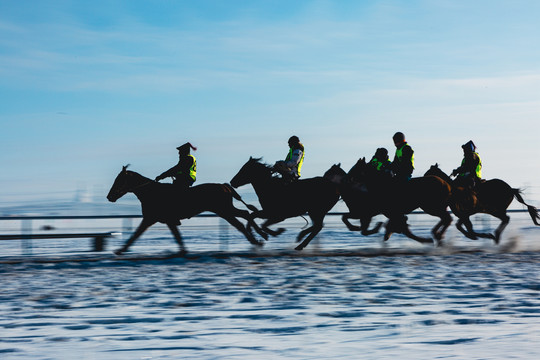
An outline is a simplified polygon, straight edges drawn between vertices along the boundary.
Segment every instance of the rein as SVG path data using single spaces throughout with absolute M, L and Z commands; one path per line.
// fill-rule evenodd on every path
M 141 188 L 151 183 L 152 183 L 156 182 L 154 180 L 150 180 L 150 181 L 144 183 L 136 186 L 133 188 L 127 191 L 128 192 L 132 192 L 137 189 Z

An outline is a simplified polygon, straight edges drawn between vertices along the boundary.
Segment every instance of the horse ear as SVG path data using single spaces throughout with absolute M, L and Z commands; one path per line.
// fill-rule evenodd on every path
M 340 167 L 341 167 L 341 163 L 338 163 L 337 166 Z
M 128 164 L 124 166 L 123 165 L 122 172 L 126 172 L 128 167 L 131 165 L 129 164 Z

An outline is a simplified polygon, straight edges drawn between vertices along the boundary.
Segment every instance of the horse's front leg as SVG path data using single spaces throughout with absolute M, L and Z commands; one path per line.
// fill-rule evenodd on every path
M 380 229 L 383 224 L 383 222 L 378 222 L 373 229 L 370 230 L 369 228 L 372 218 L 371 216 L 365 216 L 367 217 L 363 217 L 360 219 L 361 227 L 361 231 L 362 235 L 367 236 L 377 233 L 378 233 Z
M 354 225 L 348 220 L 351 219 L 357 219 L 357 217 L 354 217 L 351 213 L 347 213 L 342 216 L 342 221 L 347 227 L 350 231 L 362 231 L 362 229 L 360 226 Z
M 390 218 L 387 224 L 386 229 L 384 240 L 387 241 L 390 237 L 393 232 L 400 233 L 412 239 L 421 243 L 433 243 L 433 240 L 430 238 L 426 238 L 420 237 L 412 233 L 407 222 L 407 217 L 403 215 L 396 220 L 396 218 Z
M 440 214 L 440 220 L 437 224 L 432 230 L 432 234 L 435 239 L 436 239 L 437 243 L 438 246 L 442 245 L 442 239 L 444 236 L 444 234 L 450 225 L 452 221 L 452 217 L 450 215 L 447 211 L 444 211 L 444 212 Z
M 129 247 L 135 242 L 135 240 L 139 238 L 145 230 L 155 223 L 155 221 L 149 220 L 145 218 L 143 218 L 140 224 L 136 230 L 131 236 L 123 247 L 114 251 L 115 255 L 120 255 L 125 252 L 128 251 Z
M 297 250 L 301 250 L 306 247 L 315 236 L 321 231 L 323 227 L 323 223 L 324 215 L 322 216 L 318 216 L 315 218 L 311 217 L 312 219 L 313 225 L 305 230 L 301 231 L 297 238 L 297 242 L 301 241 L 303 237 L 307 235 L 303 242 L 294 249 Z
M 174 237 L 178 244 L 180 249 L 179 252 L 180 255 L 184 255 L 188 253 L 184 245 L 179 231 L 176 224 L 172 223 L 166 223 Z

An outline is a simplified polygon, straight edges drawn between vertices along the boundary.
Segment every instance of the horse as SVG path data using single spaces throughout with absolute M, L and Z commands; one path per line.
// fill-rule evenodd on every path
M 375 201 L 369 198 L 370 194 L 367 190 L 366 186 L 357 182 L 351 181 L 346 171 L 341 168 L 341 163 L 332 166 L 323 176 L 325 178 L 339 186 L 341 197 L 348 207 L 349 212 L 342 215 L 342 220 L 350 231 L 360 231 L 362 235 L 367 236 L 378 233 L 383 223 L 379 221 L 373 229 L 368 229 L 372 218 L 381 212 L 378 210 L 374 210 L 376 206 L 364 206 Z M 361 226 L 353 225 L 349 219 L 359 219 Z
M 312 221 L 312 225 L 298 234 L 296 242 L 302 242 L 294 249 L 301 250 L 306 247 L 309 243 L 322 229 L 324 217 L 333 207 L 339 199 L 339 187 L 323 177 L 317 177 L 287 182 L 280 178 L 274 176 L 274 171 L 272 167 L 261 162 L 261 158 L 250 158 L 229 183 L 236 188 L 248 184 L 252 185 L 258 197 L 262 210 L 252 213 L 253 218 L 267 219 L 261 226 L 262 230 L 273 236 L 281 234 L 285 229 L 272 230 L 268 226 L 278 223 L 286 219 L 303 215 L 307 213 Z
M 351 231 L 361 231 L 363 235 L 369 235 L 378 232 L 383 223 L 378 223 L 373 230 L 368 227 L 374 215 L 383 214 L 389 219 L 385 230 L 384 241 L 388 240 L 394 232 L 401 233 L 410 238 L 422 243 L 433 243 L 433 239 L 420 237 L 413 234 L 409 228 L 406 215 L 420 207 L 427 214 L 440 218 L 440 220 L 433 228 L 431 232 L 437 244 L 441 244 L 445 232 L 453 220 L 447 210 L 451 193 L 450 185 L 445 181 L 437 177 L 429 176 L 413 178 L 402 184 L 396 183 L 394 179 L 387 175 L 376 171 L 366 163 L 365 158 L 360 158 L 346 175 L 346 180 L 340 188 L 341 195 L 349 209 L 349 214 L 343 215 L 342 220 Z M 348 219 L 360 219 L 361 227 L 353 226 Z
M 109 202 L 115 202 L 124 195 L 130 192 L 135 194 L 141 203 L 143 218 L 139 226 L 127 241 L 123 247 L 114 252 L 118 255 L 124 253 L 149 227 L 158 222 L 166 224 L 173 235 L 180 248 L 179 253 L 183 255 L 187 253 L 177 226 L 181 224 L 180 220 L 192 217 L 205 211 L 213 212 L 228 222 L 242 233 L 252 245 L 260 246 L 264 243 L 257 240 L 238 219 L 239 217 L 247 220 L 263 237 L 267 237 L 252 219 L 248 211 L 239 209 L 233 206 L 233 198 L 239 200 L 251 210 L 257 210 L 256 208 L 245 203 L 237 192 L 229 184 L 206 183 L 183 190 L 179 190 L 172 184 L 163 184 L 145 177 L 135 172 L 127 170 L 127 166 L 124 166 L 116 178 L 107 196 Z
M 514 188 L 502 180 L 495 179 L 479 182 L 474 189 L 468 187 L 460 186 L 435 164 L 425 174 L 437 176 L 451 184 L 453 194 L 451 198 L 450 207 L 452 211 L 458 218 L 456 226 L 466 237 L 475 240 L 478 238 L 488 238 L 493 240 L 497 245 L 500 241 L 500 238 L 503 231 L 508 224 L 510 219 L 507 213 L 507 209 L 514 198 L 527 207 L 530 216 L 535 225 L 540 226 L 540 216 L 538 210 L 533 206 L 527 204 L 522 197 L 520 189 Z M 493 234 L 489 233 L 479 233 L 474 230 L 469 217 L 477 213 L 485 213 L 494 216 L 502 221 Z

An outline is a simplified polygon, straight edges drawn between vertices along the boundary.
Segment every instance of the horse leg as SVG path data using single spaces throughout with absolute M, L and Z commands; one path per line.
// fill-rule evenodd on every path
M 136 239 L 140 237 L 145 230 L 155 223 L 155 221 L 151 221 L 144 218 L 143 219 L 140 224 L 136 230 L 131 236 L 123 247 L 114 251 L 115 255 L 120 255 L 128 250 L 130 246 L 134 243 Z
M 501 220 L 501 223 L 496 230 L 494 236 L 495 234 L 494 238 L 495 244 L 499 244 L 500 238 L 501 235 L 503 231 L 508 224 L 510 220 L 510 219 L 505 213 L 503 214 L 498 215 L 500 216 L 495 216 Z
M 368 216 L 369 217 L 364 217 L 360 219 L 361 227 L 361 234 L 365 236 L 368 236 L 379 232 L 380 229 L 383 224 L 383 222 L 378 222 L 373 229 L 369 229 L 370 222 L 371 224 L 372 217 Z
M 313 226 L 300 232 L 298 236 L 297 241 L 300 241 L 303 237 L 304 236 L 309 233 L 309 234 L 304 240 L 301 244 L 296 247 L 295 250 L 301 250 L 306 247 L 315 236 L 322 230 L 323 226 L 323 221 L 324 215 L 320 217 L 318 217 L 315 219 L 312 217 Z
M 176 224 L 172 223 L 166 223 L 174 237 L 178 244 L 180 249 L 179 254 L 183 255 L 187 254 L 187 251 L 184 245 L 179 231 Z
M 452 218 L 448 212 L 447 211 L 443 211 L 440 215 L 440 220 L 438 224 L 432 229 L 432 234 L 436 240 L 437 241 L 437 245 L 441 245 L 443 241 L 441 241 L 443 237 L 445 232 L 451 224 L 452 220 Z
M 474 232 L 472 228 L 472 224 L 469 219 L 470 218 L 467 217 L 463 218 L 458 218 L 458 220 L 456 224 L 457 229 L 461 232 L 468 238 L 473 240 L 477 240 L 477 237 L 473 235 Z M 463 225 L 465 225 L 466 229 L 463 228 Z
M 470 217 L 464 217 L 459 219 L 456 225 L 458 229 L 459 230 L 468 238 L 473 240 L 477 240 L 479 238 L 486 238 L 495 240 L 495 236 L 493 234 L 485 233 L 478 233 L 474 231 L 472 223 L 469 218 Z M 466 230 L 462 228 L 462 225 L 465 225 Z
M 379 232 L 380 229 L 383 224 L 382 222 L 378 222 L 373 229 L 370 230 L 369 227 L 372 217 L 360 217 L 360 226 L 354 225 L 350 223 L 349 219 L 357 219 L 349 213 L 342 216 L 342 220 L 350 231 L 360 231 L 364 236 L 368 236 Z
M 255 238 L 252 233 L 248 231 L 240 221 L 236 218 L 230 215 L 218 214 L 221 217 L 228 222 L 242 233 L 247 239 L 251 244 L 259 246 L 259 247 L 263 245 L 263 242 L 261 242 L 256 239 Z
M 272 225 L 280 222 L 284 220 L 285 219 L 279 219 L 275 218 L 273 219 L 269 219 L 265 221 L 262 225 L 262 230 L 274 237 L 279 235 L 285 231 L 285 228 L 279 228 L 275 231 L 267 227 L 270 225 Z
M 425 238 L 415 235 L 411 232 L 408 224 L 407 223 L 407 217 L 403 215 L 404 216 L 400 216 L 400 219 L 396 221 L 394 218 L 389 219 L 386 227 L 386 231 L 384 239 L 386 241 L 388 240 L 393 232 L 401 233 L 406 236 L 412 239 L 421 243 L 433 243 L 433 240 L 430 238 Z
M 256 223 L 253 218 L 260 217 L 261 211 L 258 211 L 250 214 L 248 211 L 244 211 L 233 206 L 232 207 L 231 211 L 234 217 L 240 217 L 246 220 L 247 220 L 247 225 L 246 227 L 247 231 L 251 232 L 251 228 L 253 227 L 259 235 L 265 239 L 266 240 L 268 240 L 268 233 L 264 232 Z
M 352 214 L 348 213 L 349 214 L 345 214 L 342 216 L 342 220 L 350 231 L 362 231 L 362 229 L 360 226 L 354 225 L 348 220 L 351 219 L 357 219 L 353 217 Z

